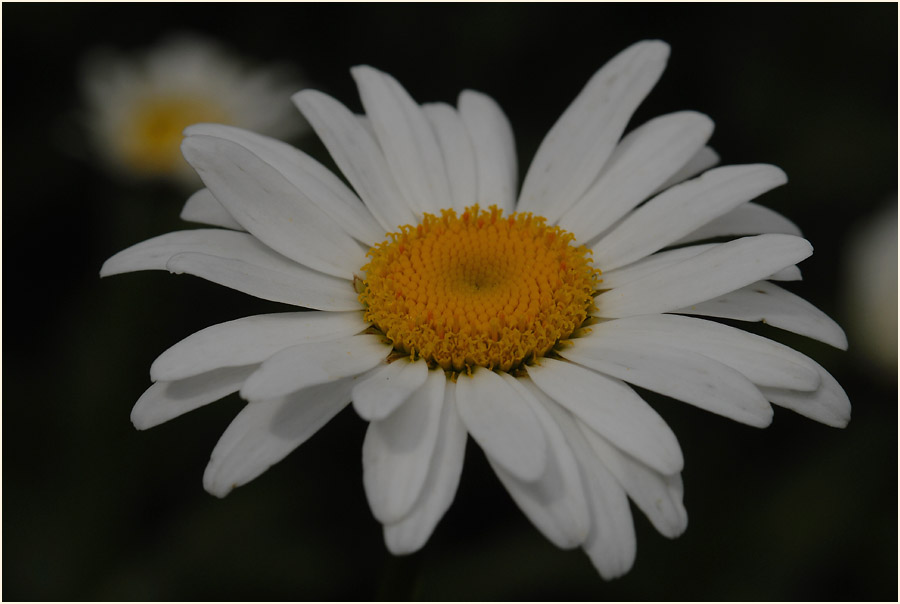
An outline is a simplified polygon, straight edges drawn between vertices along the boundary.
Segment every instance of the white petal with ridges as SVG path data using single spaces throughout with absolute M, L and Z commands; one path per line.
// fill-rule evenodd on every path
M 832 427 L 844 428 L 849 422 L 851 414 L 851 404 L 845 392 L 838 382 L 821 365 L 815 364 L 820 373 L 821 381 L 819 388 L 813 392 L 805 392 L 782 389 L 766 388 L 762 389 L 763 394 L 775 404 L 793 411 L 799 414 Z
M 760 321 L 769 325 L 818 340 L 843 350 L 847 350 L 847 338 L 841 327 L 820 310 L 802 298 L 776 285 L 763 281 L 759 281 L 745 287 L 717 297 L 711 297 L 706 301 L 682 307 L 672 312 L 750 321 Z
M 802 236 L 800 229 L 787 218 L 779 213 L 764 206 L 751 202 L 747 202 L 724 215 L 709 222 L 677 241 L 673 245 L 679 245 L 712 238 L 727 236 L 741 236 L 768 233 L 778 233 Z
M 606 229 L 652 194 L 663 181 L 689 161 L 703 145 L 712 133 L 713 123 L 707 116 L 694 112 L 685 111 L 655 118 L 626 135 L 618 145 L 597 180 L 567 211 L 560 205 L 550 206 L 547 221 L 553 223 L 559 217 L 559 225 L 574 234 L 578 242 L 586 242 Z
M 712 148 L 707 146 L 699 150 L 688 163 L 675 173 L 665 182 L 657 188 L 653 195 L 657 194 L 666 189 L 696 176 L 717 165 L 720 160 L 719 156 Z
M 384 344 L 378 335 L 359 335 L 339 339 L 293 346 L 277 353 L 264 362 L 258 370 L 248 378 L 241 390 L 241 396 L 251 401 L 268 399 L 283 396 L 304 388 L 362 374 L 378 365 L 391 351 L 390 345 Z
M 276 353 L 293 345 L 342 338 L 359 333 L 367 328 L 368 324 L 363 320 L 361 312 L 294 312 L 269 314 L 247 317 L 208 327 L 182 340 L 161 354 L 151 365 L 150 374 L 153 380 L 177 380 L 219 368 L 261 363 Z
M 215 197 L 242 226 L 269 247 L 295 261 L 327 274 L 349 279 L 366 262 L 362 247 L 330 217 L 301 193 L 276 169 L 242 145 L 225 139 L 204 135 L 195 135 L 184 138 L 181 151 Z
M 386 232 L 395 232 L 398 226 L 416 222 L 416 215 L 395 181 L 382 151 L 375 139 L 369 132 L 347 108 L 331 97 L 315 90 L 305 90 L 293 95 L 292 100 L 310 123 L 347 179 Z
M 465 208 L 475 203 L 477 194 L 477 171 L 475 159 L 475 152 L 462 119 L 457 110 L 445 103 L 432 103 L 421 106 L 434 131 L 441 149 L 448 176 L 453 203 L 451 207 L 459 213 Z
M 668 474 L 680 471 L 683 466 L 683 457 L 675 435 L 661 417 L 629 387 L 622 382 L 568 362 L 544 358 L 539 365 L 528 366 L 528 374 L 541 390 L 617 446 L 658 471 Z
M 476 368 L 470 376 L 462 375 L 457 379 L 456 396 L 457 410 L 472 437 L 492 460 L 507 470 L 512 476 L 525 481 L 539 480 L 547 463 L 548 447 L 541 424 L 531 408 L 522 401 L 521 394 L 498 374 L 483 368 Z
M 757 164 L 753 165 L 727 166 L 710 170 L 699 177 L 667 189 L 630 214 L 592 247 L 594 263 L 605 271 L 632 263 L 674 242 L 708 222 L 729 212 L 741 204 L 787 182 L 784 172 L 775 166 Z
M 363 467 L 363 483 L 369 504 L 375 518 L 385 524 L 397 522 L 407 514 L 419 497 L 427 477 L 438 436 L 446 379 L 442 370 L 429 371 L 425 383 L 410 396 L 407 401 L 386 419 L 371 422 L 367 430 L 362 449 Z
M 205 489 L 213 495 L 224 497 L 234 488 L 253 480 L 304 442 L 328 422 L 349 403 L 354 377 L 339 380 L 311 387 L 284 397 L 249 403 L 234 419 L 220 438 L 213 451 L 203 478 Z
M 216 199 L 208 189 L 204 188 L 191 195 L 185 204 L 180 215 L 182 220 L 243 231 L 244 229 Z
M 458 103 L 459 111 L 474 152 L 477 176 L 476 202 L 484 206 L 496 205 L 507 213 L 512 212 L 515 208 L 515 198 L 517 182 L 517 160 L 513 132 L 508 120 L 500 107 L 492 98 L 478 92 L 467 90 L 460 94 Z
M 659 41 L 642 41 L 624 50 L 606 64 L 592 77 L 544 138 L 525 177 L 517 209 L 543 215 L 556 205 L 566 210 L 588 189 L 613 151 L 633 112 L 655 84 L 664 70 L 669 53 L 668 45 Z
M 175 273 L 188 273 L 263 299 L 322 310 L 343 311 L 360 309 L 357 295 L 349 281 L 324 274 L 298 264 L 271 250 L 250 234 L 220 229 L 199 229 L 172 232 L 137 244 L 118 253 L 106 261 L 101 269 L 100 277 L 140 270 L 168 270 Z
M 724 243 L 669 267 L 600 294 L 595 300 L 598 308 L 593 315 L 610 318 L 670 312 L 717 297 L 764 278 L 786 267 L 799 262 L 812 254 L 812 246 L 804 239 L 788 235 L 771 234 L 744 238 Z
M 429 538 L 437 524 L 452 503 L 459 483 L 463 466 L 467 433 L 456 411 L 455 398 L 455 384 L 449 381 L 445 385 L 445 394 L 442 408 L 437 440 L 426 479 L 418 499 L 408 514 L 397 522 L 384 526 L 384 536 L 387 547 L 395 556 L 411 553 L 421 548 Z
M 369 378 L 359 382 L 353 389 L 353 407 L 364 420 L 373 421 L 385 419 L 417 390 L 422 386 L 428 376 L 427 363 L 421 359 L 411 363 L 407 358 L 401 358 L 374 370 Z
M 248 366 L 230 367 L 218 369 L 183 379 L 172 381 L 159 381 L 148 389 L 138 400 L 131 412 L 131 420 L 137 429 L 142 430 L 155 426 L 238 391 L 245 380 L 257 367 L 257 364 Z
M 356 66 L 350 70 L 357 84 L 362 102 L 384 156 L 397 184 L 411 204 L 422 212 L 437 213 L 440 209 L 448 207 L 452 204 L 449 184 L 441 151 L 434 133 L 421 109 L 402 86 L 392 76 L 368 66 Z

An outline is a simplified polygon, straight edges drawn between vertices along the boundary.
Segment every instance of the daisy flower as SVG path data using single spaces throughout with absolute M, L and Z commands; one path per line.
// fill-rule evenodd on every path
M 788 219 L 750 200 L 787 181 L 779 168 L 760 164 L 712 168 L 717 155 L 705 146 L 714 126 L 708 117 L 688 110 L 664 115 L 624 133 L 629 118 L 664 70 L 669 50 L 661 41 L 644 41 L 624 50 L 597 72 L 544 138 L 519 190 L 513 133 L 500 107 L 484 93 L 463 91 L 456 107 L 441 103 L 418 105 L 393 77 L 366 65 L 352 69 L 366 113 L 361 117 L 321 91 L 303 90 L 292 97 L 353 188 L 296 148 L 249 131 L 203 123 L 188 128 L 181 149 L 206 186 L 185 205 L 184 218 L 218 227 L 169 233 L 126 249 L 105 262 L 101 275 L 148 269 L 192 274 L 261 298 L 313 310 L 248 317 L 206 328 L 167 349 L 151 366 L 152 385 L 135 405 L 131 420 L 142 430 L 238 391 L 247 402 L 214 448 L 204 476 L 204 488 L 219 497 L 255 478 L 309 438 L 349 403 L 369 425 L 362 447 L 365 494 L 391 552 L 404 555 L 422 547 L 455 497 L 468 436 L 478 444 L 513 500 L 549 541 L 562 548 L 582 547 L 605 579 L 627 573 L 637 548 L 629 498 L 663 536 L 674 537 L 686 530 L 680 446 L 664 419 L 628 385 L 654 391 L 753 427 L 772 422 L 772 403 L 832 426 L 846 425 L 850 403 L 838 383 L 817 362 L 786 346 L 708 318 L 758 322 L 846 348 L 844 333 L 828 316 L 774 282 L 800 279 L 797 266 L 813 249 Z
M 87 107 L 87 122 L 97 150 L 109 166 L 130 176 L 169 179 L 195 187 L 200 184 L 195 172 L 179 152 L 184 130 L 189 125 L 200 122 L 215 122 L 247 128 L 266 134 L 287 137 L 299 131 L 304 125 L 287 101 L 289 94 L 299 88 L 296 82 L 288 81 L 286 74 L 276 69 L 250 68 L 211 41 L 197 36 L 183 34 L 166 40 L 137 57 L 118 56 L 107 51 L 91 56 L 85 64 L 83 84 Z

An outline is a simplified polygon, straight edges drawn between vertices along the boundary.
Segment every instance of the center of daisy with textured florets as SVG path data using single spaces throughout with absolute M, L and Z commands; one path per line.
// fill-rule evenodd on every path
M 361 268 L 365 275 L 358 283 L 359 298 L 365 309 L 365 319 L 388 338 L 397 352 L 425 360 L 431 365 L 458 372 L 469 371 L 477 366 L 508 371 L 545 354 L 582 325 L 590 313 L 600 271 L 593 267 L 587 247 L 574 245 L 574 236 L 559 227 L 546 225 L 546 220 L 526 212 L 507 215 L 494 206 L 484 212 L 476 204 L 459 215 L 453 210 L 443 210 L 440 217 L 427 213 L 419 225 L 405 225 L 368 251 L 370 262 Z

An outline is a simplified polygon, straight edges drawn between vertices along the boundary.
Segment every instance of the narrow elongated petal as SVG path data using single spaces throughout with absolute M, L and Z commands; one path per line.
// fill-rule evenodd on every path
M 804 355 L 780 343 L 725 325 L 705 320 L 674 315 L 651 315 L 619 319 L 592 326 L 592 332 L 586 337 L 575 341 L 575 345 L 592 345 L 595 341 L 601 343 L 608 339 L 616 341 L 623 338 L 632 345 L 651 350 L 657 347 L 673 348 L 705 355 L 737 370 L 757 385 L 802 390 L 815 390 L 819 384 L 818 372 L 814 363 Z
M 363 419 L 374 421 L 385 419 L 423 385 L 428 375 L 427 363 L 421 359 L 414 362 L 404 359 L 399 359 L 374 370 L 370 377 L 361 381 L 354 387 L 353 396 L 354 408 Z
M 546 465 L 540 478 L 535 481 L 524 481 L 514 476 L 494 460 L 488 457 L 493 468 L 512 498 L 538 529 L 552 542 L 560 548 L 572 548 L 582 544 L 589 534 L 591 524 L 587 500 L 578 466 L 569 444 L 546 408 L 526 387 L 507 374 L 502 377 L 521 396 L 520 403 L 531 408 L 538 420 L 548 443 Z
M 243 318 L 212 326 L 195 333 L 174 345 L 158 357 L 151 366 L 150 374 L 153 380 L 178 380 L 220 368 L 252 364 L 259 364 L 281 350 L 297 344 L 342 338 L 359 333 L 368 327 L 360 312 L 296 312 L 260 315 Z
M 208 189 L 202 188 L 189 197 L 180 215 L 182 220 L 242 231 L 245 230 L 215 198 Z
M 681 349 L 658 346 L 648 347 L 632 341 L 627 337 L 582 338 L 561 353 L 565 358 L 607 375 L 696 406 L 700 408 L 755 427 L 767 427 L 771 422 L 773 413 L 770 405 L 755 386 L 739 372 L 711 358 Z
M 428 539 L 439 521 L 450 506 L 455 496 L 463 466 L 467 433 L 457 413 L 455 403 L 455 384 L 448 381 L 445 385 L 445 389 L 437 440 L 426 479 L 418 499 L 408 514 L 396 523 L 385 525 L 384 536 L 387 547 L 395 555 L 412 553 L 422 547 Z
M 467 207 L 476 203 L 477 193 L 477 173 L 474 149 L 464 123 L 457 110 L 447 104 L 440 103 L 423 104 L 423 110 L 435 133 L 443 156 L 448 176 L 452 200 L 451 207 L 460 213 Z
M 362 102 L 384 156 L 397 184 L 411 204 L 422 212 L 438 213 L 440 209 L 450 207 L 452 202 L 447 174 L 438 142 L 422 110 L 399 83 L 392 76 L 368 66 L 357 66 L 350 70 L 357 84 Z
M 149 388 L 138 400 L 131 413 L 131 419 L 136 428 L 142 430 L 155 426 L 238 391 L 245 380 L 256 369 L 257 365 L 222 368 L 179 380 L 158 382 Z
M 424 385 L 414 392 L 405 403 L 387 418 L 370 422 L 363 444 L 363 483 L 369 504 L 375 518 L 385 524 L 397 522 L 405 516 L 419 497 L 426 480 L 437 441 L 446 380 L 442 370 L 430 371 Z
M 482 368 L 477 368 L 470 377 L 462 374 L 457 381 L 456 400 L 458 412 L 469 432 L 490 459 L 505 469 L 513 476 L 524 481 L 538 480 L 543 474 L 547 461 L 547 443 L 541 424 L 530 406 L 523 403 L 520 393 L 496 373 Z
M 659 117 L 648 122 L 626 135 L 618 145 L 597 180 L 564 214 L 561 205 L 552 206 L 546 220 L 553 222 L 560 216 L 559 225 L 574 234 L 578 242 L 586 242 L 606 229 L 650 196 L 660 184 L 690 160 L 703 145 L 712 133 L 714 123 L 705 115 L 686 111 Z
M 220 438 L 213 451 L 203 479 L 205 489 L 213 495 L 224 497 L 234 488 L 253 480 L 304 442 L 319 430 L 349 403 L 354 378 L 345 378 L 336 381 L 317 385 L 283 397 L 250 403 L 238 414 Z
M 269 247 L 295 261 L 327 274 L 350 279 L 366 259 L 361 246 L 324 212 L 306 198 L 276 169 L 240 144 L 225 139 L 203 135 L 193 135 L 186 138 L 182 144 L 183 153 L 216 198 L 241 225 Z
M 544 358 L 539 365 L 528 366 L 528 374 L 537 386 L 552 399 L 556 401 L 617 446 L 658 471 L 668 474 L 680 471 L 683 466 L 683 457 L 675 436 L 662 418 L 630 388 L 621 381 L 598 374 L 588 369 L 567 362 Z
M 687 164 L 680 169 L 657 188 L 653 195 L 696 176 L 715 166 L 719 163 L 720 159 L 719 155 L 710 147 L 706 146 L 701 149 L 689 160 Z
M 310 123 L 347 179 L 386 232 L 396 231 L 398 226 L 415 222 L 415 215 L 410 204 L 395 182 L 383 153 L 375 139 L 347 108 L 333 98 L 315 90 L 306 90 L 293 95 L 292 100 Z
M 257 372 L 250 376 L 241 389 L 241 395 L 250 401 L 276 398 L 315 385 L 332 382 L 340 379 L 359 375 L 375 367 L 390 353 L 391 347 L 383 343 L 380 337 L 372 335 L 359 335 L 327 341 L 296 345 L 278 352 L 263 363 Z
M 361 201 L 340 179 L 314 159 L 292 146 L 273 138 L 260 135 L 243 129 L 217 124 L 197 124 L 185 129 L 185 135 L 207 135 L 229 140 L 244 147 L 276 170 L 299 191 L 298 202 L 314 204 L 351 236 L 371 246 L 383 239 L 384 231 Z
M 675 311 L 733 291 L 770 275 L 785 267 L 795 264 L 812 254 L 812 246 L 805 240 L 794 236 L 773 234 L 744 238 L 724 243 L 672 266 L 600 294 L 596 299 L 598 310 L 593 314 L 603 317 L 613 318 Z
M 348 281 L 318 272 L 291 261 L 265 246 L 250 234 L 218 229 L 200 229 L 168 233 L 135 245 L 118 253 L 106 261 L 101 269 L 101 277 L 139 270 L 169 270 L 175 273 L 188 273 L 263 299 L 322 310 L 343 311 L 359 309 L 360 305 L 356 293 Z
M 788 181 L 782 170 L 774 166 L 759 165 L 728 166 L 711 170 L 697 178 L 675 186 L 661 193 L 633 212 L 592 247 L 595 263 L 605 271 L 631 263 L 665 247 L 710 221 L 729 212 L 738 206 Z
M 759 281 L 735 291 L 675 310 L 680 313 L 733 319 L 745 321 L 761 321 L 769 325 L 818 340 L 843 350 L 847 350 L 847 338 L 840 326 L 812 304 L 779 286 L 763 281 Z
M 465 126 L 475 154 L 477 177 L 476 202 L 485 206 L 495 205 L 507 212 L 512 212 L 515 208 L 515 197 L 517 181 L 517 163 L 513 131 L 504 113 L 494 100 L 483 94 L 468 90 L 461 93 L 458 102 L 460 115 Z
M 768 388 L 762 389 L 764 395 L 775 404 L 791 410 L 806 417 L 833 427 L 843 428 L 849 423 L 851 412 L 851 407 L 849 399 L 840 384 L 823 368 L 813 361 L 819 371 L 821 382 L 819 388 L 812 392 L 805 392 L 782 389 Z
M 802 236 L 800 229 L 792 222 L 784 216 L 773 210 L 752 202 L 747 202 L 724 215 L 711 221 L 677 241 L 675 246 L 711 238 L 727 236 L 741 236 L 768 233 L 778 233 Z
M 596 73 L 551 129 L 543 140 L 525 177 L 517 209 L 543 215 L 556 205 L 566 209 L 588 189 L 613 151 L 631 115 L 655 84 L 663 71 L 669 52 L 669 46 L 659 41 L 642 41 L 621 52 Z

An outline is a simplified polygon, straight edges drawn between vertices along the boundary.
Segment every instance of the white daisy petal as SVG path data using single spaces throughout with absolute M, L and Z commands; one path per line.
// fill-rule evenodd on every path
M 291 98 L 312 126 L 347 179 L 386 232 L 396 231 L 398 226 L 415 222 L 416 216 L 391 174 L 383 153 L 374 138 L 347 108 L 329 96 L 314 90 L 303 90 Z
M 476 368 L 471 376 L 461 375 L 457 381 L 456 394 L 457 409 L 463 422 L 474 439 L 485 452 L 489 458 L 519 480 L 536 481 L 542 476 L 547 463 L 548 444 L 539 420 L 529 405 L 523 404 L 521 394 L 513 388 L 498 374 L 483 368 Z
M 633 112 L 658 80 L 665 66 L 669 52 L 668 44 L 658 41 L 644 41 L 633 45 L 616 56 L 595 74 L 550 130 L 542 142 L 525 177 L 517 209 L 544 215 L 556 204 L 565 210 L 588 189 L 611 154 Z
M 630 388 L 621 381 L 598 374 L 588 369 L 567 362 L 544 358 L 540 365 L 529 366 L 527 370 L 530 377 L 541 390 L 617 446 L 658 471 L 668 474 L 680 471 L 683 466 L 683 457 L 676 438 L 664 420 Z
M 353 390 L 353 405 L 358 414 L 364 419 L 370 421 L 382 420 L 389 416 L 417 390 L 424 384 L 429 372 L 426 361 L 420 360 L 411 362 L 406 358 L 396 360 L 373 371 L 370 377 L 358 383 Z
M 752 235 L 766 233 L 778 233 L 802 236 L 800 229 L 792 222 L 784 216 L 773 210 L 752 202 L 747 202 L 724 215 L 711 221 L 677 241 L 674 245 L 679 245 L 716 237 Z
M 592 326 L 589 336 L 574 341 L 576 346 L 603 342 L 607 340 L 617 341 L 623 339 L 631 345 L 651 350 L 657 346 L 677 349 L 704 355 L 735 369 L 756 385 L 797 390 L 815 390 L 819 384 L 818 372 L 814 363 L 804 355 L 777 342 L 725 325 L 705 320 L 674 315 L 649 315 L 613 320 Z
M 727 293 L 764 278 L 811 255 L 813 247 L 804 239 L 788 235 L 767 234 L 726 242 L 672 266 L 600 294 L 596 299 L 598 310 L 593 313 L 597 316 L 613 318 L 675 311 Z
M 397 410 L 384 420 L 372 421 L 369 425 L 363 444 L 363 483 L 369 504 L 375 518 L 385 524 L 397 522 L 407 514 L 419 497 L 427 477 L 438 436 L 446 379 L 442 370 L 428 372 L 427 380 Z
M 100 271 L 101 277 L 140 270 L 167 270 L 177 273 L 188 273 L 263 299 L 322 310 L 339 311 L 355 310 L 360 308 L 357 295 L 348 281 L 324 274 L 292 262 L 264 245 L 250 234 L 220 229 L 200 229 L 172 232 L 137 244 L 118 253 L 106 261 Z
M 402 86 L 391 76 L 368 66 L 357 66 L 350 70 L 357 84 L 362 102 L 389 167 L 399 187 L 410 202 L 422 212 L 438 213 L 440 209 L 450 207 L 452 201 L 448 179 L 440 147 L 434 133 L 421 109 Z
M 744 321 L 760 321 L 769 325 L 821 341 L 845 351 L 848 345 L 846 335 L 839 325 L 817 308 L 802 298 L 776 285 L 763 281 L 759 281 L 745 287 L 717 297 L 709 296 L 706 301 L 683 307 L 672 312 L 732 319 Z
M 736 421 L 757 427 L 766 427 L 771 423 L 773 412 L 770 405 L 755 386 L 739 372 L 711 358 L 681 349 L 661 346 L 643 347 L 629 341 L 627 337 L 582 338 L 575 341 L 575 345 L 559 353 L 569 360 L 610 376 L 693 405 Z
M 247 483 L 260 475 L 308 439 L 329 421 L 349 403 L 354 378 L 345 378 L 303 389 L 288 396 L 249 403 L 233 420 L 215 446 L 203 478 L 204 487 L 208 492 L 222 498 L 236 487 Z
M 760 164 L 755 165 L 729 166 L 713 169 L 694 179 L 667 189 L 630 214 L 592 247 L 594 262 L 604 270 L 611 270 L 638 260 L 672 243 L 710 221 L 729 212 L 741 204 L 785 183 L 787 179 L 783 172 L 775 166 Z
M 696 176 L 717 165 L 720 160 L 719 155 L 711 148 L 707 146 L 699 150 L 688 163 L 675 173 L 656 189 L 652 195 L 655 195 L 662 191 Z
M 366 259 L 362 248 L 333 220 L 314 204 L 303 198 L 295 187 L 276 169 L 243 146 L 225 139 L 203 135 L 194 135 L 186 137 L 182 145 L 183 154 L 216 198 L 244 228 L 274 250 L 309 267 L 338 277 L 351 278 Z
M 467 207 L 476 203 L 477 189 L 477 170 L 475 160 L 475 152 L 461 117 L 455 108 L 443 103 L 423 104 L 423 110 L 435 133 L 442 152 L 447 171 L 452 198 L 451 208 L 460 213 Z
M 419 498 L 406 516 L 397 522 L 384 526 L 384 536 L 387 547 L 395 555 L 409 554 L 420 549 L 428 539 L 439 521 L 450 506 L 455 496 L 463 466 L 467 433 L 457 413 L 455 403 L 455 383 L 447 381 L 445 385 L 444 400 L 442 408 L 437 440 L 428 473 Z
M 763 388 L 762 393 L 775 404 L 793 411 L 806 417 L 833 427 L 843 428 L 849 423 L 851 412 L 850 402 L 844 390 L 834 378 L 823 368 L 815 362 L 810 360 L 820 371 L 821 383 L 818 389 L 813 392 L 805 392 L 771 388 Z
M 260 363 L 279 351 L 296 344 L 342 338 L 359 333 L 367 328 L 368 324 L 364 321 L 360 312 L 295 312 L 269 314 L 247 317 L 212 326 L 195 333 L 179 342 L 160 355 L 151 366 L 150 373 L 152 380 L 178 380 L 220 368 Z
M 148 389 L 137 402 L 131 412 L 131 420 L 137 429 L 143 430 L 160 424 L 238 391 L 245 380 L 259 365 L 237 367 L 226 367 L 175 381 L 159 381 Z
M 476 160 L 477 184 L 476 203 L 487 206 L 495 205 L 507 212 L 512 212 L 515 207 L 515 197 L 518 171 L 513 131 L 503 111 L 492 98 L 478 92 L 467 90 L 460 94 L 458 103 L 459 112 L 471 142 Z
M 528 406 L 534 413 L 546 438 L 548 444 L 546 465 L 539 480 L 520 480 L 489 455 L 488 459 L 499 478 L 513 499 L 532 522 L 548 539 L 560 548 L 571 548 L 582 544 L 587 537 L 591 528 L 589 511 L 581 476 L 572 451 L 562 432 L 547 410 L 524 385 L 507 374 L 503 374 L 502 379 L 520 395 L 520 404 Z
M 312 386 L 358 375 L 375 367 L 390 353 L 391 347 L 383 343 L 378 335 L 358 335 L 332 340 L 296 345 L 278 352 L 265 361 L 257 371 L 248 378 L 241 390 L 241 396 L 252 401 L 276 398 Z
M 243 231 L 244 229 L 218 201 L 207 188 L 202 188 L 189 197 L 180 215 L 181 220 L 222 227 L 235 230 Z
M 347 233 L 370 246 L 381 241 L 384 235 L 383 230 L 359 198 L 330 171 L 315 160 L 298 149 L 281 141 L 238 128 L 217 124 L 197 124 L 185 129 L 185 136 L 206 135 L 229 140 L 244 147 L 276 170 L 298 190 L 297 203 L 313 204 L 326 214 Z
M 595 183 L 567 210 L 558 204 L 548 207 L 547 220 L 553 223 L 559 217 L 558 224 L 575 235 L 577 241 L 586 242 L 606 229 L 648 197 L 666 179 L 689 161 L 703 145 L 713 131 L 713 122 L 706 116 L 695 112 L 685 111 L 656 118 L 637 128 L 621 140 Z

